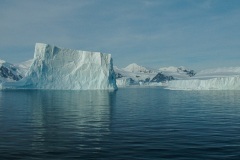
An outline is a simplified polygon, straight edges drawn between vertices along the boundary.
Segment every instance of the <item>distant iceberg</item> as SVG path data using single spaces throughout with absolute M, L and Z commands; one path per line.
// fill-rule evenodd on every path
M 115 75 L 113 68 L 112 58 L 110 54 L 105 54 L 98 52 L 92 52 L 76 50 L 68 49 L 61 48 L 47 44 L 37 43 L 35 47 L 34 59 L 27 64 L 31 64 L 31 65 L 28 71 L 23 71 L 26 72 L 25 77 L 21 80 L 17 82 L 7 82 L 2 84 L 2 88 L 27 89 L 45 89 L 68 90 L 109 90 L 107 89 L 113 90 L 117 89 Z
M 169 80 L 167 89 L 178 90 L 240 90 L 240 76 L 236 77 L 222 77 L 207 79 L 198 79 L 184 80 L 180 80 L 170 81 Z
M 169 81 L 167 85 L 168 90 L 169 89 L 176 90 L 240 90 L 240 67 L 224 67 L 226 68 L 209 69 L 201 71 L 200 72 L 196 74 L 196 76 L 190 79 Z

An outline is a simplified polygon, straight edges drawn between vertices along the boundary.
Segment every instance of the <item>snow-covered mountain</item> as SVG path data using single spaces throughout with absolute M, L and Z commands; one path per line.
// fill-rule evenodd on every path
M 22 72 L 21 72 L 20 68 L 14 65 L 3 60 L 0 60 L 0 83 L 7 82 L 13 82 L 18 81 L 23 78 Z
M 25 61 L 21 63 L 14 65 L 19 68 L 19 70 L 24 77 L 25 77 L 26 74 L 30 68 L 33 62 L 33 59 L 32 59 Z
M 169 89 L 180 90 L 240 90 L 240 67 L 226 67 L 224 68 L 220 68 L 203 70 L 197 73 L 195 76 L 188 79 L 179 80 L 168 82 L 168 87 Z
M 61 48 L 47 44 L 37 43 L 35 49 L 34 58 L 32 62 L 30 61 L 18 66 L 27 69 L 25 70 L 26 76 L 21 80 L 15 83 L 7 82 L 3 84 L 3 88 L 13 88 L 36 89 L 53 89 L 76 90 L 82 90 L 105 89 L 117 89 L 113 68 L 112 59 L 110 54 L 105 54 L 98 52 L 93 52 L 74 50 Z
M 182 66 L 178 67 L 171 66 L 169 67 L 165 67 L 159 68 L 159 71 L 165 74 L 166 75 L 173 75 L 171 76 L 177 77 L 177 79 L 187 78 L 190 77 L 194 76 L 196 74 L 194 70 L 191 70 L 186 68 Z
M 140 73 L 155 73 L 154 69 L 152 69 L 135 64 L 137 63 L 134 63 L 130 64 L 126 67 L 122 69 L 127 72 Z
M 179 79 L 188 78 L 195 75 L 195 73 L 193 70 L 189 70 L 183 67 L 168 67 L 160 68 L 159 70 L 141 66 L 136 64 L 137 63 L 132 63 L 126 67 L 121 69 L 115 66 L 114 69 L 116 76 L 116 80 L 117 84 L 119 87 L 123 87 L 133 85 L 162 85 L 162 83 L 164 83 L 168 81 L 171 81 L 175 79 Z

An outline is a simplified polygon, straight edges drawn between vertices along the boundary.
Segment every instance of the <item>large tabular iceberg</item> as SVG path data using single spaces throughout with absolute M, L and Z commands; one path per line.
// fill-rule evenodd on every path
M 104 54 L 97 52 L 93 52 L 65 49 L 61 48 L 47 44 L 37 43 L 35 47 L 34 59 L 31 66 L 29 70 L 26 74 L 26 77 L 19 81 L 14 83 L 8 83 L 4 84 L 3 88 L 16 88 L 45 89 L 80 90 L 110 89 L 117 89 L 114 70 L 113 69 L 112 59 L 110 54 Z

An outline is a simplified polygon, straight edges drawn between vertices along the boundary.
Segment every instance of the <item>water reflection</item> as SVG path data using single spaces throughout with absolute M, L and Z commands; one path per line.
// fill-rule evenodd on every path
M 35 90 L 31 91 L 3 91 L 0 95 L 1 102 L 0 103 L 0 123 L 3 129 L 0 132 L 0 137 L 5 137 L 5 139 L 9 139 L 11 136 L 14 137 L 14 141 L 15 146 L 7 146 L 10 147 L 17 148 L 23 146 L 28 146 L 29 150 L 33 150 L 40 154 L 46 152 L 60 153 L 63 152 L 73 152 L 80 149 L 83 150 L 89 149 L 94 151 L 101 150 L 100 142 L 109 134 L 111 111 L 115 104 L 115 99 L 116 93 L 108 91 L 39 91 Z M 0 138 L 1 142 L 8 143 L 2 138 Z M 23 136 L 22 134 L 28 134 Z
M 100 159 L 98 158 L 107 159 L 180 159 L 221 159 L 223 155 L 240 157 L 239 152 L 240 137 L 239 133 L 240 127 L 240 104 L 240 91 L 175 91 L 163 90 L 159 88 L 145 88 L 141 89 L 120 89 L 116 92 L 98 91 L 0 91 L 0 159 Z

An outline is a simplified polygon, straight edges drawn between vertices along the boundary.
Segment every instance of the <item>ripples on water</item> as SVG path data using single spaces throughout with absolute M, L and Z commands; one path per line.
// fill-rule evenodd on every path
M 102 91 L 22 91 L 0 91 L 0 159 L 113 159 L 225 159 L 240 159 L 240 91 L 174 91 L 164 90 L 160 88 L 130 88 L 128 89 L 120 89 L 116 92 Z

